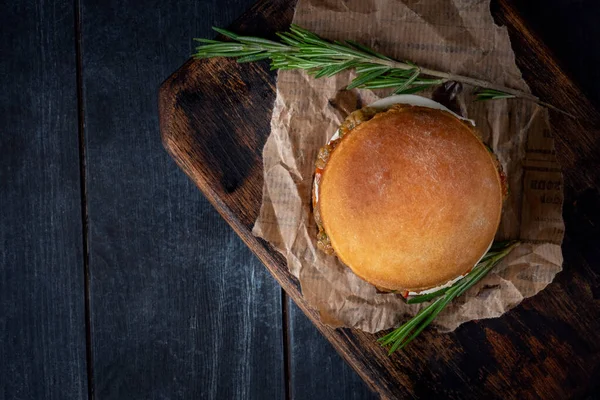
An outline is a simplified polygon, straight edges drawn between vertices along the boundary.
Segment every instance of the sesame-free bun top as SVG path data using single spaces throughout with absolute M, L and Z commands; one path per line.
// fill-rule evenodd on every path
M 324 229 L 338 258 L 361 278 L 382 289 L 420 291 L 441 285 L 469 271 L 487 251 L 495 235 L 500 221 L 503 199 L 500 178 L 492 156 L 469 125 L 447 112 L 420 106 L 396 105 L 357 126 L 342 138 L 327 162 L 318 189 L 319 209 Z

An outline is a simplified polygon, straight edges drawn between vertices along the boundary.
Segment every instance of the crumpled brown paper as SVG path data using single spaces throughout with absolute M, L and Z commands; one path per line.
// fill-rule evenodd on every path
M 353 76 L 350 72 L 316 80 L 300 71 L 281 71 L 278 78 L 277 93 L 271 124 L 272 130 L 264 149 L 264 181 L 262 207 L 252 232 L 273 244 L 287 259 L 290 272 L 299 279 L 304 298 L 320 312 L 323 321 L 333 326 L 346 326 L 374 332 L 395 326 L 417 312 L 423 305 L 408 305 L 398 295 L 378 293 L 374 287 L 360 279 L 336 259 L 317 250 L 315 237 L 316 229 L 310 207 L 314 165 L 318 149 L 325 144 L 349 112 L 362 107 L 389 93 L 364 90 L 344 91 Z M 562 216 L 562 176 L 555 158 L 546 110 L 530 102 L 518 100 L 473 101 L 472 88 L 467 87 L 458 100 L 464 115 L 474 120 L 485 141 L 493 148 L 508 175 L 511 194 L 506 203 L 497 239 L 519 239 L 525 243 L 516 249 L 484 279 L 445 309 L 435 321 L 439 329 L 449 331 L 470 320 L 497 317 L 546 287 L 561 269 L 562 259 L 561 244 L 564 232 Z M 358 41 L 398 60 L 410 60 L 422 66 L 483 79 L 522 90 L 529 91 L 516 65 L 506 29 L 495 25 L 489 11 L 489 0 L 299 0 L 293 22 L 330 39 Z

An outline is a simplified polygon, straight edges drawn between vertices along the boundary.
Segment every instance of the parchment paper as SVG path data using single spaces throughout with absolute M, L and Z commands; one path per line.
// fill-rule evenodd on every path
M 399 295 L 378 293 L 374 287 L 360 279 L 334 257 L 323 254 L 316 247 L 316 229 L 310 207 L 314 165 L 318 149 L 325 144 L 349 112 L 367 105 L 390 92 L 343 89 L 354 76 L 349 72 L 330 78 L 315 79 L 299 71 L 283 71 L 279 74 L 270 134 L 263 151 L 265 181 L 261 210 L 253 230 L 254 234 L 267 240 L 286 256 L 291 273 L 299 279 L 304 298 L 320 312 L 323 322 L 336 327 L 347 326 L 373 332 L 396 326 L 418 311 L 423 305 L 408 305 Z M 519 100 L 473 101 L 472 88 L 466 87 L 459 99 L 463 115 L 474 120 L 485 141 L 498 156 L 508 176 L 511 193 L 506 203 L 497 239 L 519 239 L 524 242 L 486 277 L 463 296 L 452 303 L 435 321 L 439 329 L 449 331 L 470 320 L 497 317 L 546 287 L 561 269 L 562 261 L 561 244 L 564 232 L 562 216 L 562 177 L 556 160 L 546 111 L 533 103 Z M 299 0 L 293 22 L 330 39 L 358 41 L 398 60 L 410 60 L 422 66 L 488 80 L 522 90 L 529 91 L 516 65 L 506 29 L 495 25 L 489 10 L 489 0 Z

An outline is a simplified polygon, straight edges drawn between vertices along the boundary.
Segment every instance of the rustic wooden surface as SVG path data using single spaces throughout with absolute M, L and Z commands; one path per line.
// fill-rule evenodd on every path
M 163 150 L 158 131 L 156 96 L 159 83 L 190 56 L 193 36 L 213 36 L 211 25 L 227 26 L 255 0 L 151 2 L 104 1 L 46 2 L 21 0 L 7 3 L 0 14 L 0 233 L 0 399 L 274 398 L 344 398 L 373 396 L 361 380 L 303 315 L 292 308 L 282 319 L 288 303 L 279 285 Z M 295 342 L 309 349 L 287 358 Z M 318 370 L 319 380 L 312 379 L 311 372 Z
M 82 77 L 86 146 L 87 201 L 89 218 L 89 253 L 93 386 L 96 399 L 184 399 L 283 398 L 285 394 L 282 339 L 281 289 L 246 247 L 202 197 L 191 182 L 185 179 L 161 146 L 158 134 L 156 95 L 158 84 L 191 53 L 191 37 L 200 34 L 210 35 L 210 25 L 227 25 L 250 5 L 252 1 L 228 0 L 218 7 L 202 1 L 163 2 L 97 1 L 81 0 L 82 46 Z
M 0 170 L 0 399 L 83 399 L 87 397 L 83 253 L 79 161 L 79 144 L 77 130 L 77 94 L 72 1 L 58 0 L 52 3 L 43 1 L 5 2 L 0 13 Z M 68 20 L 69 24 L 60 23 L 61 18 Z
M 227 221 L 261 260 L 298 306 L 375 391 L 385 397 L 419 397 L 480 398 L 484 396 L 516 398 L 557 398 L 580 397 L 596 389 L 600 371 L 600 318 L 600 286 L 598 236 L 600 197 L 598 193 L 600 137 L 598 113 L 560 69 L 547 49 L 527 28 L 518 14 L 503 0 L 493 7 L 497 20 L 509 27 L 519 65 L 535 93 L 577 115 L 577 121 L 557 114 L 552 115 L 559 158 L 564 167 L 566 183 L 565 217 L 567 226 L 564 272 L 541 294 L 525 301 L 518 307 L 501 318 L 465 324 L 453 333 L 443 335 L 428 331 L 406 351 L 390 357 L 374 342 L 378 336 L 348 329 L 334 330 L 320 323 L 318 316 L 303 300 L 297 284 L 287 271 L 283 258 L 266 243 L 253 237 L 249 231 L 258 213 L 262 187 L 261 150 L 269 131 L 270 108 L 274 97 L 274 77 L 265 63 L 239 65 L 229 60 L 189 61 L 163 84 L 160 91 L 159 108 L 161 131 L 165 147 Z M 268 35 L 286 26 L 290 19 L 292 4 L 284 2 L 260 2 L 231 28 L 249 34 Z

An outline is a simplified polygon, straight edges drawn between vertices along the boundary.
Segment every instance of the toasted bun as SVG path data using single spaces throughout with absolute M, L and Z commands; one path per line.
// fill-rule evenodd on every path
M 492 156 L 470 126 L 447 112 L 423 107 L 398 105 L 355 128 L 342 138 L 328 160 L 319 187 L 319 209 L 324 229 L 337 256 L 360 277 L 382 289 L 420 291 L 441 285 L 469 271 L 486 252 L 494 237 L 500 221 L 502 205 L 502 189 L 499 175 Z

